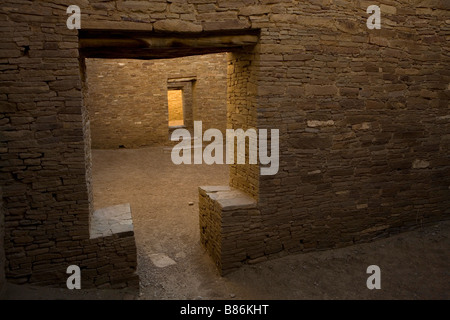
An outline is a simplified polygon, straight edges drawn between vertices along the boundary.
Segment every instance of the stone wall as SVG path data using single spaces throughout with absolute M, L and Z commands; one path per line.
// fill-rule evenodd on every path
M 444 39 L 449 29 L 444 17 L 449 15 L 448 6 L 436 1 L 432 9 L 424 5 L 411 9 L 402 1 L 385 1 L 382 6 L 384 23 L 381 30 L 369 31 L 365 26 L 365 10 L 369 3 L 323 1 L 313 4 L 307 0 L 292 7 L 287 4 L 249 7 L 241 11 L 256 14 L 255 20 L 267 18 L 262 27 L 259 51 L 257 82 L 257 128 L 278 128 L 280 132 L 281 167 L 277 176 L 258 176 L 257 195 L 261 223 L 250 231 L 253 236 L 266 235 L 255 243 L 247 245 L 247 261 L 262 260 L 278 254 L 338 247 L 385 236 L 438 220 L 449 218 L 450 182 L 445 176 L 449 175 L 450 163 L 445 155 L 449 151 L 450 141 L 447 134 L 449 127 L 449 77 L 443 65 L 449 66 L 448 47 Z M 242 264 L 242 253 L 218 263 Z M 240 239 L 247 240 L 247 234 L 241 232 Z M 276 8 L 277 13 L 263 15 Z M 249 191 L 238 184 L 232 184 L 240 189 Z M 201 210 L 200 216 L 207 214 Z
M 6 280 L 5 275 L 5 263 L 4 244 L 4 213 L 3 204 L 2 191 L 0 187 L 0 298 L 2 297 L 5 289 Z
M 283 3 L 283 14 L 269 14 L 269 24 L 261 33 L 260 73 L 258 79 L 258 124 L 260 128 L 280 128 L 280 170 L 277 176 L 260 176 L 259 203 L 264 229 L 268 237 L 264 254 L 277 251 L 294 252 L 339 247 L 388 235 L 450 217 L 450 162 L 448 156 L 450 146 L 449 81 L 448 31 L 449 3 L 445 1 L 421 2 L 412 6 L 406 1 L 381 1 L 382 30 L 367 30 L 365 9 L 372 3 L 365 1 L 301 1 L 293 7 Z
M 149 61 L 129 60 L 119 60 L 87 59 L 87 85 L 89 96 L 86 102 L 89 112 L 91 127 L 92 147 L 100 149 L 105 148 L 117 148 L 121 146 L 132 148 L 147 146 L 164 145 L 169 144 L 168 87 L 168 80 L 188 78 L 196 79 L 193 85 L 192 110 L 195 121 L 203 121 L 204 129 L 215 128 L 222 130 L 226 129 L 226 83 L 227 61 L 226 54 L 218 54 Z
M 220 0 L 184 1 L 95 1 L 73 0 L 82 10 L 82 28 L 94 24 L 96 28 L 140 30 L 162 37 L 182 33 L 198 35 L 206 33 L 227 34 L 254 29 L 260 30 L 259 43 L 253 48 L 234 49 L 228 56 L 227 126 L 231 128 L 264 128 L 280 130 L 280 170 L 276 176 L 260 176 L 258 166 L 232 166 L 230 181 L 231 186 L 250 195 L 257 203 L 256 215 L 260 221 L 245 232 L 256 236 L 251 261 L 278 254 L 338 247 L 384 236 L 450 217 L 450 147 L 449 82 L 449 1 L 413 2 L 402 0 L 381 0 L 382 30 L 368 30 L 366 25 L 368 1 L 340 1 L 322 0 L 294 1 Z M 78 31 L 66 29 L 67 2 L 62 0 L 36 1 L 0 0 L 0 83 L 0 178 L 6 212 L 5 229 L 6 277 L 11 281 L 62 284 L 54 275 L 64 271 L 68 264 L 81 263 L 86 257 L 83 248 L 89 246 L 90 194 L 90 125 L 83 100 Z M 97 271 L 111 268 L 109 261 L 100 258 L 105 251 L 102 244 L 93 263 Z M 132 61 L 147 68 L 161 61 Z M 236 265 L 250 259 L 239 252 L 236 256 Z M 203 108 L 197 106 L 200 114 L 207 115 L 208 104 Z M 167 53 L 177 52 L 176 42 Z M 161 123 L 167 128 L 167 116 Z M 162 96 L 166 97 L 167 82 Z
M 58 282 L 56 274 L 65 274 L 66 268 L 75 262 L 83 240 L 89 238 L 89 206 L 85 159 L 85 138 L 83 128 L 83 108 L 77 44 L 77 36 L 64 25 L 64 20 L 53 14 L 53 10 L 63 14 L 64 7 L 47 2 L 28 2 L 2 1 L 0 6 L 2 47 L 0 57 L 1 73 L 1 131 L 0 135 L 1 181 L 6 212 L 5 221 L 5 233 L 6 275 L 9 281 L 20 283 L 45 281 L 39 277 L 43 275 L 54 285 L 65 285 L 65 281 Z
M 139 279 L 136 273 L 137 267 L 137 250 L 134 235 L 134 229 L 130 205 L 126 204 L 96 210 L 91 217 L 90 226 L 90 239 L 83 246 L 84 251 L 88 254 L 87 259 L 82 261 L 80 267 L 83 268 L 82 275 L 87 287 L 114 288 L 130 287 L 139 288 Z
M 123 239 L 113 237 L 91 241 L 89 235 L 89 224 L 91 205 L 89 124 L 81 90 L 82 78 L 79 59 L 77 33 L 66 28 L 66 4 L 44 1 L 29 2 L 1 1 L 0 9 L 2 45 L 0 51 L 1 84 L 0 95 L 0 179 L 3 190 L 3 202 L 5 209 L 5 238 L 6 276 L 9 281 L 16 283 L 34 283 L 65 287 L 67 277 L 66 270 L 69 265 L 80 265 L 83 287 L 93 286 L 95 277 L 83 275 L 85 270 L 92 270 L 97 274 L 120 272 L 125 284 L 133 274 L 133 270 L 124 273 L 122 267 L 107 262 L 121 251 Z M 107 278 L 112 286 L 113 279 Z M 118 282 L 116 275 L 114 286 Z
M 263 233 L 257 232 L 261 223 L 260 213 L 257 207 L 257 202 L 251 197 L 242 191 L 229 187 L 199 187 L 199 194 L 200 222 L 200 236 L 201 242 L 215 262 L 222 275 L 230 272 L 238 268 L 245 262 L 253 263 L 261 260 L 260 250 L 264 250 L 264 240 L 265 236 Z
M 256 76 L 259 56 L 256 48 L 249 52 L 245 51 L 236 51 L 230 54 L 230 59 L 228 67 L 228 106 L 227 110 L 228 124 L 228 128 L 237 130 L 238 129 L 249 130 L 247 129 L 258 128 L 257 109 L 255 102 L 257 95 Z M 250 165 L 248 159 L 248 145 L 246 155 L 247 160 L 245 165 L 230 165 L 230 185 L 251 195 L 252 197 L 257 198 L 259 191 L 259 165 Z M 235 142 L 235 150 L 237 149 Z
M 183 112 L 183 94 L 182 90 L 169 90 L 168 95 L 168 103 L 169 121 L 169 125 L 172 121 L 175 122 L 179 122 L 181 126 L 182 125 L 184 121 Z

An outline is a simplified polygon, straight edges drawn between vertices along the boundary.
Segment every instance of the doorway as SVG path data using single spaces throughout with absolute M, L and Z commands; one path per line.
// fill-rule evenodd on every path
M 169 159 L 171 155 L 161 152 L 160 145 L 135 146 L 115 142 L 113 149 L 124 146 L 117 154 L 111 154 L 111 147 L 104 150 L 86 150 L 88 162 L 92 153 L 92 174 L 88 171 L 87 178 L 89 183 L 93 182 L 94 207 L 103 207 L 96 186 L 104 182 L 103 199 L 112 199 L 121 203 L 135 202 L 136 198 L 146 200 L 131 207 L 137 242 L 138 252 L 142 253 L 138 262 L 138 270 L 152 270 L 152 272 L 140 272 L 141 281 L 144 286 L 158 285 L 170 280 L 163 275 L 170 268 L 174 269 L 179 281 L 191 276 L 182 272 L 188 263 L 190 272 L 196 269 L 198 273 L 194 278 L 201 282 L 204 274 L 216 274 L 215 268 L 197 241 L 199 235 L 198 224 L 198 194 L 197 187 L 201 185 L 233 185 L 242 189 L 257 190 L 257 179 L 245 179 L 247 172 L 253 170 L 248 166 L 234 166 L 219 173 L 209 166 L 194 166 L 192 173 L 186 174 L 186 167 L 173 165 Z M 130 60 L 137 61 L 144 67 L 151 68 L 152 63 L 163 63 L 163 58 L 172 58 L 183 56 L 201 59 L 202 55 L 224 52 L 225 58 L 225 117 L 221 129 L 238 127 L 245 129 L 256 124 L 256 113 L 252 101 L 256 93 L 253 86 L 249 86 L 255 71 L 251 62 L 253 58 L 253 47 L 257 41 L 257 36 L 243 37 L 233 31 L 234 40 L 218 45 L 222 37 L 206 34 L 202 36 L 211 40 L 211 46 L 204 46 L 205 42 L 194 42 L 203 44 L 201 48 L 188 46 L 177 50 L 170 48 L 147 48 L 127 47 L 113 48 L 113 44 L 106 46 L 108 36 L 136 38 L 136 34 L 125 32 L 111 33 L 84 30 L 80 32 L 80 49 L 83 71 L 86 76 L 86 59 L 106 59 L 115 69 L 126 68 Z M 185 87 L 180 87 L 176 82 L 182 81 L 196 88 L 194 95 L 198 95 L 198 90 L 201 85 L 200 79 L 192 80 L 193 75 L 179 74 L 165 76 L 165 89 L 154 95 L 162 97 L 167 101 L 164 111 L 165 116 L 162 124 L 167 132 L 170 119 L 169 110 L 169 90 L 175 89 L 181 90 L 182 119 L 184 127 L 189 126 L 189 117 L 193 120 L 202 117 L 205 130 L 214 123 L 215 112 L 208 112 L 208 105 L 212 105 L 213 98 L 203 99 L 194 99 L 191 114 L 187 107 Z M 95 146 L 95 128 L 106 128 L 90 120 L 85 123 L 86 138 Z M 132 127 L 146 127 L 145 121 L 134 119 L 119 136 L 132 136 L 128 130 Z M 85 102 L 92 98 L 89 81 L 84 77 Z M 136 112 L 135 105 L 117 103 L 118 108 L 127 112 Z M 153 227 L 164 218 L 168 227 L 160 232 Z M 124 97 L 141 98 L 140 94 L 130 94 L 124 93 Z M 155 237 L 145 241 L 145 233 L 150 234 Z M 114 175 L 106 172 L 113 167 L 116 168 Z M 101 45 L 97 45 L 94 40 L 102 37 Z M 189 191 L 182 197 L 184 187 L 189 187 Z M 210 84 L 215 80 L 208 76 L 206 82 Z M 169 211 L 165 210 L 173 205 L 178 207 Z M 150 118 L 157 113 L 147 112 Z M 100 78 L 114 80 L 113 76 Z M 186 36 L 184 41 L 189 41 L 190 36 Z M 211 74 L 218 72 L 213 67 Z M 103 95 L 104 100 L 112 95 Z M 138 80 L 137 84 L 146 83 Z M 168 202 L 163 204 L 158 201 Z
M 184 105 L 183 96 L 183 89 L 168 89 L 168 102 L 169 124 L 169 128 L 184 127 L 184 110 L 183 103 Z

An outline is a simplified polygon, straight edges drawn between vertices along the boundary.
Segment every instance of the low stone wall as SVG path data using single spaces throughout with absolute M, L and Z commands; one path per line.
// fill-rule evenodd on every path
M 32 250 L 30 255 L 35 254 L 35 258 L 23 257 L 20 261 L 25 262 L 31 260 L 35 264 L 34 271 L 31 275 L 12 277 L 9 279 L 15 283 L 32 283 L 36 285 L 59 287 L 65 288 L 67 279 L 70 275 L 66 273 L 67 268 L 73 264 L 81 268 L 81 289 L 98 288 L 123 288 L 128 287 L 134 289 L 139 289 L 139 279 L 136 273 L 137 263 L 137 254 L 133 227 L 129 205 L 122 205 L 95 211 L 91 218 L 89 234 L 89 238 L 80 240 L 78 247 L 72 247 L 70 241 L 58 244 L 58 248 L 43 248 Z M 15 266 L 10 263 L 10 267 L 15 271 Z
M 125 288 L 125 287 L 139 289 L 139 279 L 136 273 L 137 263 L 137 257 L 134 233 L 129 231 L 128 233 L 122 233 L 114 234 L 110 236 L 93 239 L 84 247 L 84 251 L 92 251 L 88 255 L 92 257 L 81 262 L 82 284 L 82 288 Z
M 241 191 L 230 187 L 199 187 L 200 224 L 201 242 L 218 267 L 220 273 L 223 275 L 232 271 L 238 268 L 244 263 L 265 256 L 265 250 L 264 245 L 261 245 L 261 238 L 265 236 L 250 231 L 257 228 L 260 223 L 260 216 L 259 211 L 256 206 L 256 201 Z
M 80 267 L 85 269 L 83 273 L 86 279 L 86 286 L 94 286 L 100 288 L 119 288 L 128 287 L 139 288 L 139 279 L 136 273 L 137 263 L 137 252 L 134 235 L 134 229 L 131 216 L 131 209 L 129 204 L 125 204 L 96 210 L 91 218 L 90 227 L 90 239 L 89 244 L 85 247 L 90 247 L 92 251 L 91 255 L 97 255 L 82 262 Z

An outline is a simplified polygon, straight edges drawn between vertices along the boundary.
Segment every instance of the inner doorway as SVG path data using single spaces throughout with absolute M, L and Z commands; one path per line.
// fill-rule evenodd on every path
M 168 89 L 168 103 L 169 123 L 169 127 L 184 127 L 184 110 L 183 103 L 184 105 L 183 96 L 183 89 Z

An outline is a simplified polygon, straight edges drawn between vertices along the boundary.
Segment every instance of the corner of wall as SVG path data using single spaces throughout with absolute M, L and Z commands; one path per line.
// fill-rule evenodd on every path
M 4 216 L 3 201 L 1 187 L 0 190 L 0 299 L 2 298 L 4 294 L 6 281 L 5 274 L 5 264 L 4 243 Z

